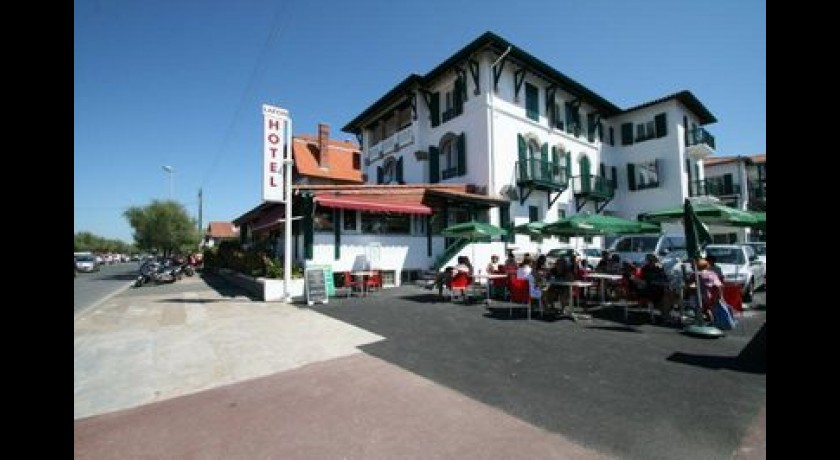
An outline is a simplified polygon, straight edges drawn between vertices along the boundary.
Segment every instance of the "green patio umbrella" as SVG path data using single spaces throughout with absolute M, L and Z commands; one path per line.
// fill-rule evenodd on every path
M 754 213 L 730 207 L 714 201 L 693 202 L 692 206 L 697 218 L 704 223 L 708 224 L 743 227 L 757 226 L 758 220 Z M 654 222 L 658 223 L 672 221 L 679 221 L 684 218 L 685 210 L 685 206 L 679 206 L 662 209 L 641 214 L 638 219 L 645 222 Z
M 661 231 L 658 224 L 636 221 L 613 216 L 582 213 L 547 224 L 543 229 L 544 234 L 571 236 L 591 236 L 642 233 L 657 233 Z
M 492 237 L 497 236 L 507 235 L 507 230 L 487 223 L 471 221 L 454 225 L 446 228 L 441 231 L 442 235 L 447 237 L 464 238 L 472 243 L 479 242 L 489 242 Z M 475 249 L 473 246 L 472 251 L 473 253 L 472 262 L 475 263 Z
M 471 221 L 454 225 L 446 228 L 441 231 L 442 236 L 451 237 L 463 238 L 471 240 L 487 240 L 489 237 L 507 235 L 507 230 L 487 223 Z
M 766 229 L 766 212 L 755 211 L 751 211 L 751 213 L 756 220 L 755 224 L 751 227 L 762 229 Z

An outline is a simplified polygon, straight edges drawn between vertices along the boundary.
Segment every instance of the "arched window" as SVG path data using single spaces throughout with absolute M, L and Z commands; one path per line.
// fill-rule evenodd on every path
M 396 160 L 392 157 L 388 157 L 383 164 L 383 170 L 382 183 L 385 184 L 396 182 Z

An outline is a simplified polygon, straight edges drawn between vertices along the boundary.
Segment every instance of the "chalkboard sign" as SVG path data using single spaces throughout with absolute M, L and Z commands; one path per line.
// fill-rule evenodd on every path
M 327 284 L 326 271 L 322 268 L 306 268 L 305 284 L 307 304 L 312 306 L 315 302 L 328 303 Z
M 325 274 L 326 286 L 326 292 L 328 297 L 335 297 L 335 283 L 333 271 L 331 265 L 308 265 L 306 269 L 316 269 L 323 270 Z

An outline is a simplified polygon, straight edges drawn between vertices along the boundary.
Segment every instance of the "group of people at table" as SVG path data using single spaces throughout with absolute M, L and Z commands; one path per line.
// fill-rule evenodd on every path
M 656 254 L 647 254 L 644 263 L 638 266 L 630 262 L 621 260 L 619 255 L 604 251 L 594 270 L 590 270 L 585 261 L 571 250 L 566 256 L 558 258 L 549 268 L 545 254 L 534 257 L 526 253 L 518 264 L 511 250 L 504 263 L 500 263 L 498 254 L 492 256 L 483 273 L 480 268 L 477 274 L 468 257 L 459 256 L 457 266 L 445 268 L 436 281 L 439 296 L 459 273 L 467 276 L 472 286 L 480 278 L 487 278 L 488 297 L 503 300 L 509 298 L 510 278 L 527 279 L 531 302 L 537 302 L 544 315 L 563 314 L 567 303 L 571 304 L 572 298 L 585 299 L 587 291 L 573 284 L 589 285 L 590 283 L 570 283 L 574 281 L 587 281 L 600 288 L 600 292 L 611 299 L 644 303 L 650 302 L 659 311 L 661 320 L 671 321 L 672 308 L 684 299 L 688 299 L 695 294 L 695 278 L 692 272 L 683 270 L 680 276 L 668 276 Z M 723 276 L 719 267 L 715 265 L 713 256 L 706 259 L 698 259 L 697 264 L 703 310 L 706 314 L 722 295 Z

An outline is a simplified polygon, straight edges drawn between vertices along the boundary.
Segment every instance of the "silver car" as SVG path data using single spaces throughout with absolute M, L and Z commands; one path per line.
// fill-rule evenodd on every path
M 75 256 L 75 260 L 76 270 L 80 272 L 92 272 L 100 270 L 100 266 L 93 255 L 79 255 Z

